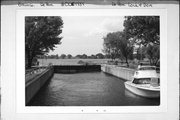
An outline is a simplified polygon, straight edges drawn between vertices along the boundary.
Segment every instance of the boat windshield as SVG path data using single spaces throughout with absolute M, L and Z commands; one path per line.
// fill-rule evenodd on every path
M 133 81 L 134 84 L 149 84 L 153 85 L 151 84 L 155 85 L 153 84 L 159 85 L 160 83 L 160 79 L 156 78 L 138 78 L 140 79 L 135 78 Z
M 140 79 L 135 79 L 134 78 L 133 83 L 138 84 L 150 84 L 151 83 L 151 79 L 149 78 L 142 78 Z
M 156 70 L 156 68 L 154 67 L 140 67 L 139 70 Z

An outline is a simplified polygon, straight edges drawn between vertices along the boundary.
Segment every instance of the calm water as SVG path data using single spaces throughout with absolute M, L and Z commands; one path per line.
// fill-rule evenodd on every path
M 148 105 L 159 105 L 160 103 L 160 99 L 150 99 L 141 97 L 133 94 L 125 89 L 124 82 L 126 82 L 116 77 L 106 74 L 102 72 L 95 72 L 93 73 L 88 73 L 66 74 L 55 74 L 52 78 L 38 93 L 31 101 L 29 104 L 31 106 L 132 106 L 143 105 L 141 106 Z

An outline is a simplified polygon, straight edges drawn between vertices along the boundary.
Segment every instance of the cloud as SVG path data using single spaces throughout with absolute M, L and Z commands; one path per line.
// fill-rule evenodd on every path
M 123 28 L 123 20 L 121 19 L 116 18 L 118 19 L 108 19 L 108 18 L 104 20 L 101 25 L 103 29 L 105 29 L 107 31 L 116 31 L 124 29 Z
M 122 31 L 124 27 L 123 26 L 124 18 L 122 17 L 115 17 L 111 18 L 106 18 L 100 23 L 102 24 L 100 24 L 94 28 L 90 30 L 90 32 L 85 35 L 87 36 L 99 35 L 103 36 L 110 32 Z

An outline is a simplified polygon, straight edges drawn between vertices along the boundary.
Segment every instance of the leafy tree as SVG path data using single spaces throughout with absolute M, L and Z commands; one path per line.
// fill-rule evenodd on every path
M 76 55 L 76 58 L 82 58 L 82 55 Z
M 97 59 L 97 56 L 92 54 L 91 57 L 93 59 Z
M 97 53 L 99 54 L 96 54 L 96 57 L 99 59 L 103 59 L 104 57 L 105 56 L 101 53 Z
M 58 54 L 54 55 L 47 55 L 47 58 L 54 59 L 58 59 L 59 58 Z
M 67 56 L 68 59 L 71 59 L 72 57 L 71 53 L 70 55 L 69 53 Z
M 139 46 L 137 49 L 136 59 L 137 58 L 139 60 L 143 60 L 146 56 L 146 47 L 144 46 Z
M 25 47 L 26 59 L 27 67 L 30 68 L 31 68 L 33 58 L 39 55 L 44 55 L 50 51 L 50 50 L 54 50 L 55 45 L 60 44 L 61 42 L 62 37 L 58 36 L 62 33 L 63 22 L 61 18 L 62 17 L 54 16 L 56 17 L 48 16 L 42 17 L 36 16 L 32 16 L 34 17 L 25 17 Z
M 109 33 L 105 36 L 107 37 L 103 37 L 104 41 L 103 46 L 104 47 L 103 51 L 106 55 L 111 56 L 109 57 L 113 60 L 115 60 L 115 58 L 117 58 L 119 53 L 118 50 L 119 52 L 118 43 L 118 39 L 120 38 L 117 37 L 116 33 Z
M 121 32 L 115 32 L 107 34 L 106 38 L 105 36 L 104 39 L 104 50 L 106 54 L 111 56 L 112 59 L 119 58 L 122 60 L 125 59 L 125 60 L 127 64 L 127 66 L 129 66 L 128 59 L 132 57 L 133 53 L 133 46 L 131 42 L 128 38 L 128 36 L 125 31 Z
M 149 44 L 146 49 L 146 53 L 148 58 L 149 58 L 150 62 L 151 65 L 155 65 L 156 66 L 157 65 L 160 58 L 160 52 L 159 45 L 157 45 Z
M 122 32 L 117 32 L 119 38 L 118 47 L 120 50 L 119 49 L 120 53 L 120 58 L 121 56 L 124 60 L 125 58 L 125 61 L 128 67 L 129 67 L 129 64 L 128 59 L 132 59 L 133 55 L 133 44 L 129 39 L 129 38 L 128 34 L 124 31 Z
M 83 59 L 87 59 L 88 56 L 85 54 L 83 54 L 82 57 Z
M 124 29 L 131 38 L 133 38 L 133 39 L 136 43 L 141 44 L 146 46 L 147 44 L 151 43 L 159 45 L 160 43 L 160 36 L 159 38 L 160 30 L 160 25 L 159 18 L 160 20 L 159 16 L 126 16 L 125 18 L 124 25 Z
M 60 58 L 63 59 L 67 58 L 66 57 L 66 55 L 65 54 L 61 54 Z
M 81 55 L 76 55 L 76 58 L 85 59 L 87 59 L 89 57 L 85 54 Z
M 57 60 L 59 58 L 58 54 L 56 54 L 55 57 Z

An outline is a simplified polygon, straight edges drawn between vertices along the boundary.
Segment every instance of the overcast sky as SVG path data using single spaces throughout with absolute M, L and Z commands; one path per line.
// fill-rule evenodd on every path
M 70 54 L 74 56 L 78 54 L 85 54 L 89 55 L 93 54 L 102 53 L 103 45 L 103 36 L 107 36 L 105 35 L 109 32 L 119 31 L 123 30 L 123 25 L 124 17 L 118 16 L 72 16 L 64 16 L 63 18 L 62 16 L 63 23 L 64 21 L 63 30 L 61 36 L 64 38 L 61 40 L 62 44 L 56 46 L 55 50 L 50 52 L 50 54 L 59 54 L 57 55 L 66 54 Z

